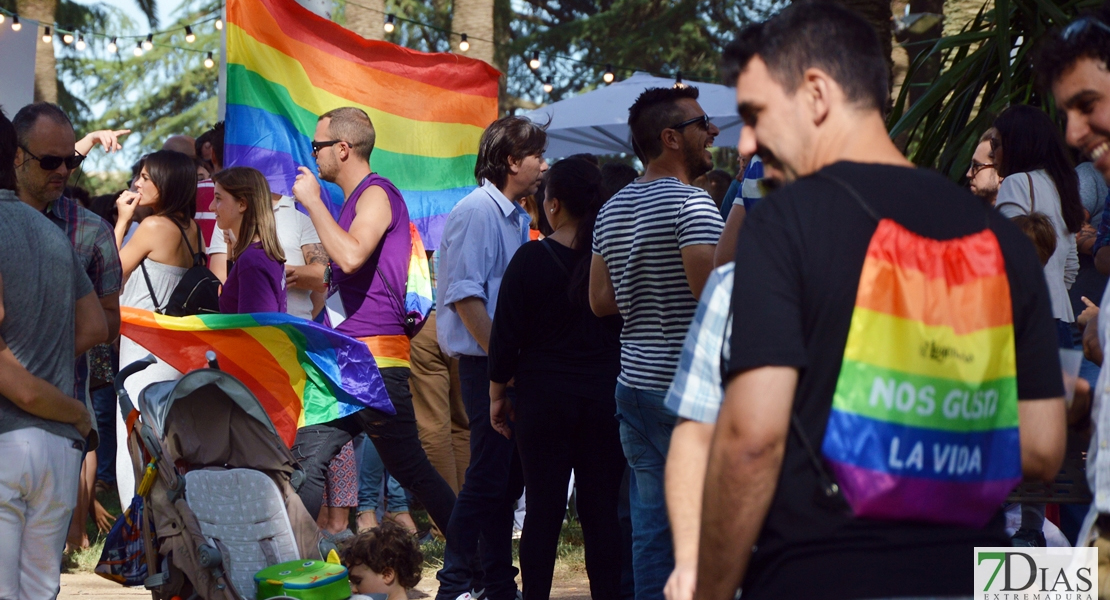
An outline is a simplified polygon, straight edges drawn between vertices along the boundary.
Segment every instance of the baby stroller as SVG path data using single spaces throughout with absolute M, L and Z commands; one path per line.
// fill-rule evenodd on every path
M 255 395 L 235 377 L 219 370 L 214 351 L 206 354 L 209 368 L 191 371 L 178 380 L 150 384 L 140 393 L 137 411 L 123 385 L 126 378 L 157 362 L 152 355 L 123 368 L 113 383 L 127 427 L 127 442 L 136 474 L 137 494 L 144 502 L 140 523 L 148 575 L 145 586 L 156 600 L 201 598 L 207 600 L 254 600 L 255 592 L 254 573 L 268 566 L 291 560 L 322 558 L 330 546 L 294 491 L 304 476 Z

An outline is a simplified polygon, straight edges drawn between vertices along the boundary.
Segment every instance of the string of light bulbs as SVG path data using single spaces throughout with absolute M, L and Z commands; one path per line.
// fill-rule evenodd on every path
M 86 34 L 91 38 L 100 38 L 109 40 L 106 46 L 108 52 L 114 54 L 120 50 L 121 40 L 137 40 L 132 52 L 137 57 L 154 48 L 154 37 L 184 31 L 186 43 L 191 44 L 197 40 L 192 28 L 212 22 L 215 30 L 222 30 L 223 22 L 220 14 L 221 8 L 199 15 L 201 19 L 190 24 L 152 32 L 145 35 L 113 35 L 100 32 L 84 31 L 59 27 L 56 22 L 48 24 L 32 19 L 26 19 L 27 23 L 43 29 L 40 40 L 45 44 L 52 43 L 56 34 L 66 46 L 71 45 L 80 52 L 87 50 Z M 12 31 L 20 31 L 24 25 L 18 14 L 0 7 L 0 26 L 10 19 Z M 215 65 L 214 52 L 195 48 L 175 46 L 166 46 L 178 50 L 205 54 L 204 66 L 212 69 Z
M 470 40 L 482 41 L 497 45 L 495 41 L 482 38 L 468 36 L 466 32 L 457 32 L 413 19 L 397 15 L 390 11 L 375 8 L 347 0 L 345 4 L 353 6 L 379 14 L 384 15 L 383 30 L 387 33 L 391 33 L 395 30 L 397 22 L 405 22 L 444 33 L 451 37 L 459 37 L 458 50 L 466 53 L 470 47 Z M 614 82 L 616 78 L 616 70 L 627 72 L 633 72 L 642 71 L 657 75 L 647 70 L 621 66 L 614 67 L 612 63 L 599 63 L 556 53 L 541 53 L 549 59 L 569 61 L 595 67 L 604 66 L 602 80 L 606 85 Z M 539 70 L 542 65 L 540 50 L 533 50 L 527 63 L 530 69 L 535 72 Z M 542 82 L 544 92 L 550 94 L 555 88 L 549 75 Z M 683 86 L 680 70 L 674 75 L 661 75 L 665 77 L 676 77 L 676 86 Z
M 137 40 L 132 52 L 135 57 L 139 57 L 154 47 L 154 37 L 184 31 L 186 43 L 191 44 L 197 39 L 192 27 L 211 23 L 217 31 L 223 29 L 222 6 L 199 17 L 206 17 L 191 24 L 149 33 L 145 35 L 114 35 L 97 32 L 83 32 L 76 29 L 63 29 L 55 23 L 47 24 L 31 19 L 27 21 L 43 28 L 42 43 L 51 43 L 56 33 L 65 45 L 73 45 L 77 51 L 82 52 L 87 49 L 86 34 L 91 38 L 97 37 L 110 40 L 105 48 L 113 55 L 120 50 L 120 40 Z M 387 34 L 395 31 L 397 22 L 405 22 L 444 33 L 450 38 L 458 38 L 457 49 L 465 54 L 470 48 L 472 40 L 496 44 L 493 40 L 469 36 L 466 32 L 457 32 L 396 14 L 347 0 L 346 4 L 384 15 L 383 29 Z M 614 67 L 612 63 L 599 63 L 556 53 L 542 53 L 538 50 L 533 50 L 527 62 L 528 67 L 537 74 L 542 65 L 541 55 L 550 60 L 563 60 L 595 67 L 604 66 L 602 80 L 606 85 L 616 81 L 616 71 L 630 72 L 649 71 L 622 66 Z M 0 7 L 0 26 L 10 17 L 12 30 L 20 31 L 23 25 L 18 14 Z M 216 62 L 213 52 L 195 48 L 172 46 L 174 49 L 205 54 L 204 64 L 206 68 L 214 68 Z M 542 90 L 549 95 L 555 89 L 550 75 L 542 79 Z M 675 76 L 677 86 L 683 86 L 681 70 Z

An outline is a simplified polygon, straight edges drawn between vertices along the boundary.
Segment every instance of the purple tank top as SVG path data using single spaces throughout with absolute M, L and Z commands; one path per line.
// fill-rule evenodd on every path
M 348 232 L 356 216 L 357 202 L 365 190 L 372 186 L 378 186 L 384 190 L 390 202 L 391 220 L 378 246 L 359 270 L 348 275 L 332 262 L 332 280 L 329 290 L 327 322 L 338 331 L 355 338 L 383 335 L 405 335 L 404 325 L 403 296 L 405 292 L 411 253 L 410 219 L 406 204 L 399 190 L 387 179 L 374 172 L 366 177 L 346 200 L 341 210 L 337 224 Z M 388 282 L 388 287 L 383 281 L 383 276 Z

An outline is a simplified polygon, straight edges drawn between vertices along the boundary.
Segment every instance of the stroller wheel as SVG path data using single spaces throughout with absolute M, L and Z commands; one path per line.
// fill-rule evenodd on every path
M 197 547 L 197 551 L 198 561 L 201 567 L 207 569 L 219 567 L 222 563 L 222 555 L 218 549 L 208 544 L 203 544 Z

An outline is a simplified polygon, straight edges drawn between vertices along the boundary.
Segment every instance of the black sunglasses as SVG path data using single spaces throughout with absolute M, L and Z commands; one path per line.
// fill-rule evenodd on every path
M 700 123 L 702 128 L 708 130 L 710 123 L 710 119 L 706 113 L 697 117 L 692 118 L 677 124 L 667 127 L 671 129 L 681 130 L 690 125 Z
M 323 148 L 329 147 L 342 142 L 342 140 L 331 140 L 321 142 L 311 141 L 312 155 L 314 156 Z
M 971 174 L 971 178 L 975 178 L 979 173 L 985 169 L 990 168 L 994 168 L 997 166 L 993 163 L 978 163 L 972 160 Z
M 54 171 L 64 163 L 67 169 L 71 171 L 79 167 L 86 157 L 76 152 L 72 156 L 64 157 L 49 155 L 41 157 L 36 156 L 25 147 L 20 144 L 20 148 L 33 159 L 39 162 L 41 169 L 48 171 Z
M 1110 33 L 1110 26 L 1091 16 L 1086 16 L 1075 20 L 1062 30 L 1060 36 L 1065 42 L 1070 42 L 1075 37 L 1086 31 L 1089 27 L 1094 26 L 1101 29 L 1105 32 Z

